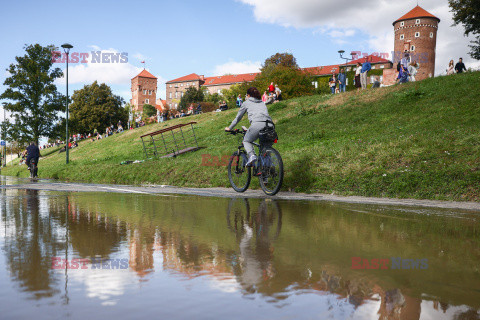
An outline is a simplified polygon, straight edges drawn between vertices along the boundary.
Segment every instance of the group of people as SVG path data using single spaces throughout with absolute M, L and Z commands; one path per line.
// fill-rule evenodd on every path
M 420 67 L 420 64 L 415 61 L 410 61 L 409 53 L 405 53 L 404 57 L 402 58 L 400 62 L 397 63 L 397 69 L 398 75 L 396 79 L 396 82 L 401 84 L 404 83 L 410 82 L 414 82 L 416 81 L 415 77 Z
M 447 75 L 451 75 L 457 73 L 462 73 L 467 71 L 467 70 L 464 63 L 462 58 L 459 58 L 459 61 L 455 64 L 453 59 L 451 60 L 450 60 L 448 68 L 446 69 Z

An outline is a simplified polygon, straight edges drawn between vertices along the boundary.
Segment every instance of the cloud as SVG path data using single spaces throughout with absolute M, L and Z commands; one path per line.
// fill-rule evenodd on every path
M 254 15 L 258 22 L 276 24 L 286 27 L 301 28 L 312 28 L 315 33 L 322 33 L 331 37 L 335 42 L 344 44 L 348 41 L 344 38 L 355 36 L 365 43 L 365 49 L 374 52 L 393 52 L 393 22 L 413 8 L 414 4 L 408 4 L 383 0 L 358 0 L 353 2 L 349 0 L 323 1 L 313 0 L 237 0 L 252 7 Z M 468 66 L 478 67 L 480 63 L 468 57 L 468 45 L 471 39 L 463 36 L 463 26 L 452 27 L 452 14 L 449 9 L 447 0 L 423 0 L 421 6 L 428 11 L 441 19 L 437 39 L 436 74 L 443 72 L 451 58 L 457 60 L 461 55 Z M 363 50 L 363 48 L 350 48 L 354 50 Z
M 126 63 L 91 63 L 92 59 L 92 54 L 90 53 L 87 59 L 88 63 L 69 64 L 69 83 L 74 84 L 89 84 L 96 81 L 110 85 L 118 84 L 123 85 L 127 84 L 130 85 L 131 78 L 132 78 L 141 72 L 142 68 L 134 66 L 129 61 Z M 102 53 L 121 53 L 117 50 L 113 49 L 102 49 L 97 46 L 93 45 L 89 47 L 94 48 L 94 51 L 101 51 Z M 62 78 L 57 79 L 57 84 L 64 84 L 65 80 Z M 63 68 L 64 73 L 65 75 L 65 68 Z
M 241 74 L 248 73 L 259 72 L 261 65 L 261 61 L 254 61 L 256 62 L 249 61 L 239 62 L 232 61 L 219 65 L 214 68 L 213 75 L 215 76 L 219 76 L 227 74 Z

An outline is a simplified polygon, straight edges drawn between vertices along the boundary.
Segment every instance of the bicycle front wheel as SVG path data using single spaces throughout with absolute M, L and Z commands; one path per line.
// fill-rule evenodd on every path
M 283 168 L 283 162 L 280 153 L 275 149 L 271 147 L 266 147 L 262 152 L 260 162 L 261 160 L 261 174 L 259 177 L 261 187 L 265 194 L 272 196 L 279 192 L 283 182 L 284 173 Z
M 244 151 L 235 151 L 231 157 L 227 168 L 228 170 L 228 175 L 230 183 L 233 189 L 238 192 L 243 192 L 247 190 L 249 186 L 251 179 L 251 168 L 246 166 L 248 160 L 247 155 Z

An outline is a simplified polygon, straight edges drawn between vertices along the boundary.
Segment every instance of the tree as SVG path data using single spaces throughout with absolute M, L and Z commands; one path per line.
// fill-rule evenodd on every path
M 146 119 L 147 118 L 151 117 L 157 114 L 157 109 L 153 106 L 149 104 L 144 104 L 143 107 L 143 115 Z
M 185 110 L 191 103 L 195 103 L 204 101 L 204 94 L 202 89 L 198 89 L 194 87 L 189 87 L 185 92 L 179 103 L 179 109 L 181 110 Z
M 465 28 L 464 36 L 468 36 L 469 34 L 476 35 L 476 40 L 471 41 L 472 45 L 470 45 L 471 50 L 469 54 L 474 59 L 480 60 L 480 2 L 477 0 L 449 0 L 449 6 L 451 7 L 453 14 L 454 25 L 463 24 Z
M 286 53 L 277 53 L 266 59 L 261 70 L 261 72 L 255 79 L 253 83 L 248 84 L 248 86 L 254 86 L 258 88 L 261 93 L 267 89 L 271 82 L 278 84 L 282 92 L 283 99 L 287 99 L 301 96 L 314 94 L 315 89 L 311 82 L 312 82 L 311 75 L 299 68 L 293 55 Z M 245 90 L 245 84 L 240 88 Z
M 83 89 L 76 90 L 72 96 L 72 102 L 69 107 L 71 117 L 69 121 L 69 127 L 71 122 L 72 130 L 81 133 L 93 132 L 96 128 L 99 132 L 103 132 L 111 124 L 115 124 L 120 120 L 123 124 L 127 123 L 128 115 L 126 109 L 122 107 L 124 100 L 119 96 L 113 94 L 110 87 L 103 83 L 99 85 L 96 81 L 89 85 L 85 85 Z
M 40 136 L 49 136 L 52 130 L 52 123 L 55 123 L 59 118 L 59 112 L 64 111 L 65 97 L 58 92 L 54 80 L 63 76 L 63 74 L 60 68 L 53 68 L 52 56 L 52 52 L 57 50 L 56 46 L 51 45 L 44 47 L 38 44 L 33 45 L 25 45 L 26 55 L 19 57 L 15 57 L 16 63 L 12 63 L 7 69 L 9 75 L 3 83 L 8 88 L 0 95 L 0 99 L 12 101 L 4 104 L 4 108 L 11 112 L 12 116 L 15 120 L 12 124 L 12 129 L 23 140 L 32 140 L 38 143 Z
M 270 68 L 274 68 L 278 66 L 281 66 L 289 68 L 299 69 L 299 67 L 296 61 L 296 59 L 292 54 L 286 53 L 277 53 L 266 59 L 263 65 L 262 64 L 261 72 L 263 72 Z

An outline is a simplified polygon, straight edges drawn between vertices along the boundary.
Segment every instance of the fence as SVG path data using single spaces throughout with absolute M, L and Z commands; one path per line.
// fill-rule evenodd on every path
M 180 154 L 201 149 L 198 145 L 197 139 L 195 133 L 194 125 L 197 122 L 191 122 L 184 124 L 180 124 L 157 131 L 146 134 L 141 136 L 143 146 L 146 158 L 158 158 L 175 157 Z

